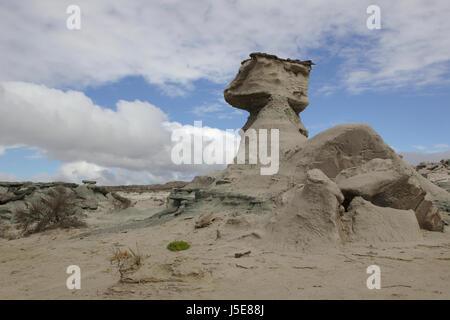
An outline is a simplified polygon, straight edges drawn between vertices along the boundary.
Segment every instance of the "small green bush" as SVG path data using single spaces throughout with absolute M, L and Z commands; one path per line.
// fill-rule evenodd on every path
M 181 241 L 174 241 L 170 243 L 169 243 L 167 247 L 168 250 L 173 251 L 178 251 L 187 250 L 190 246 L 187 242 Z

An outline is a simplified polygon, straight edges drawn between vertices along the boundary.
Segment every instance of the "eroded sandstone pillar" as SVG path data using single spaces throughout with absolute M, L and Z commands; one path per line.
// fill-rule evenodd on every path
M 243 128 L 244 132 L 250 128 L 257 129 L 280 129 L 280 151 L 284 152 L 304 143 L 308 135 L 308 131 L 302 123 L 299 114 L 309 105 L 308 94 L 309 74 L 313 63 L 309 61 L 282 59 L 275 56 L 262 53 L 251 53 L 250 59 L 244 60 L 236 77 L 224 91 L 225 100 L 234 107 L 250 112 L 247 122 Z

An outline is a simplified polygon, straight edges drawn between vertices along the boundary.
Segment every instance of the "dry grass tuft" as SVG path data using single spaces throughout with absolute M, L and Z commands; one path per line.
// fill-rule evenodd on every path
M 23 235 L 27 235 L 55 228 L 74 228 L 85 227 L 86 223 L 82 221 L 76 216 L 77 208 L 75 201 L 75 196 L 62 186 L 59 186 L 50 191 L 48 197 L 42 197 L 41 199 L 32 201 L 26 209 L 21 208 L 16 210 L 15 215 L 15 219 L 22 231 Z
M 0 220 L 0 238 L 10 240 L 16 239 L 16 233 L 15 235 L 13 231 L 12 233 L 12 226 Z
M 130 248 L 127 250 L 122 250 L 119 248 L 113 248 L 113 255 L 110 260 L 111 264 L 116 266 L 120 275 L 120 281 L 126 281 L 127 275 L 131 274 L 139 269 L 142 265 L 143 259 L 142 255 L 139 250 L 137 243 L 136 244 L 136 252 Z

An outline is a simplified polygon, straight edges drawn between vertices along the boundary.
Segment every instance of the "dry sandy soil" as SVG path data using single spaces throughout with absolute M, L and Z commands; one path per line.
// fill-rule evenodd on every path
M 157 225 L 119 231 L 80 236 L 83 232 L 89 232 L 145 219 L 164 208 L 165 193 L 125 194 L 136 203 L 133 207 L 123 211 L 99 210 L 90 214 L 87 220 L 90 228 L 82 230 L 54 230 L 14 240 L 0 240 L 0 299 L 450 299 L 450 232 L 447 226 L 444 233 L 423 231 L 423 240 L 409 243 L 384 243 L 361 245 L 349 245 L 306 250 L 267 239 L 258 222 L 261 218 L 250 215 L 218 216 L 210 225 L 199 229 L 194 227 L 198 217 L 179 217 Z M 129 275 L 122 282 L 116 266 L 109 261 L 113 255 L 113 248 L 132 249 L 136 251 L 137 246 L 142 256 L 143 264 L 139 270 Z M 81 290 L 66 289 L 66 268 L 70 265 L 78 265 L 81 269 Z M 366 285 L 367 277 L 366 268 L 374 264 L 381 268 L 381 290 L 369 290 Z M 186 251 L 172 252 L 166 248 L 168 243 L 175 240 L 185 240 L 192 246 Z M 248 252 L 252 252 L 239 258 L 234 254 Z

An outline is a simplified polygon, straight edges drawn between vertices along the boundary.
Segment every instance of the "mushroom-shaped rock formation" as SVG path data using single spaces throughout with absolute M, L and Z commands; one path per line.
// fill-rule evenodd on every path
M 224 91 L 225 100 L 233 106 L 251 112 L 247 122 L 243 127 L 244 131 L 250 128 L 257 129 L 280 129 L 280 150 L 286 150 L 294 145 L 304 141 L 307 136 L 308 132 L 300 120 L 299 113 L 309 105 L 308 94 L 309 74 L 313 63 L 309 61 L 282 59 L 275 56 L 262 53 L 252 53 L 249 59 L 244 61 L 236 77 Z
M 308 140 L 306 129 L 301 122 L 299 114 L 309 104 L 307 92 L 312 62 L 277 58 L 272 55 L 253 53 L 250 59 L 244 61 L 236 77 L 224 92 L 225 100 L 236 108 L 247 110 L 250 114 L 243 128 L 245 133 L 250 129 L 279 129 L 279 171 L 272 175 L 261 175 L 256 164 L 231 164 L 224 170 L 196 178 L 189 184 L 172 192 L 170 207 L 159 215 L 193 215 L 214 213 L 234 216 L 245 215 L 245 225 L 265 230 L 264 235 L 274 243 L 291 244 L 295 246 L 309 247 L 325 243 L 344 243 L 348 241 L 396 241 L 421 238 L 418 228 L 442 232 L 444 224 L 434 201 L 450 199 L 450 194 L 424 178 L 398 156 L 371 127 L 365 124 L 345 124 L 333 127 Z M 246 147 L 242 138 L 239 153 Z
M 307 93 L 309 81 L 309 74 L 313 63 L 310 61 L 305 61 L 285 59 L 281 59 L 275 56 L 262 53 L 250 53 L 251 59 L 244 60 L 240 69 L 236 77 L 224 91 L 225 100 L 234 107 L 243 109 L 250 112 L 259 110 L 266 105 L 271 96 L 279 96 L 285 98 L 292 108 L 297 114 L 305 109 L 309 103 Z

